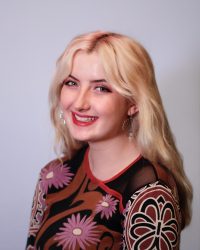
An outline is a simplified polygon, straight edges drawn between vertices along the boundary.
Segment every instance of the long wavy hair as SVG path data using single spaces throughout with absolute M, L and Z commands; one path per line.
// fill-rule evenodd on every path
M 106 74 L 107 79 L 112 85 L 115 90 L 130 101 L 136 103 L 139 111 L 132 121 L 136 123 L 137 131 L 133 131 L 136 142 L 141 151 L 142 155 L 154 164 L 162 164 L 170 170 L 176 180 L 180 201 L 180 206 L 182 211 L 183 227 L 189 224 L 191 217 L 192 188 L 190 183 L 184 172 L 183 163 L 181 156 L 177 149 L 163 106 L 156 82 L 153 64 L 149 55 L 142 45 L 130 37 L 115 33 L 99 31 L 76 36 L 69 44 L 57 61 L 56 68 L 49 95 L 50 103 L 50 109 L 51 119 L 55 128 L 56 140 L 55 144 L 58 153 L 71 158 L 85 143 L 76 140 L 71 136 L 67 127 L 62 124 L 59 117 L 60 103 L 60 94 L 63 84 L 64 79 L 68 77 L 71 72 L 74 56 L 80 51 L 87 53 L 91 53 L 96 52 L 101 60 Z

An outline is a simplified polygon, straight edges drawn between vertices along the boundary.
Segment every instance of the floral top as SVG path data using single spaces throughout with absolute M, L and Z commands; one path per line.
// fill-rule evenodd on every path
M 141 156 L 114 177 L 106 181 L 101 181 L 94 177 L 91 172 L 88 160 L 88 149 L 82 148 L 73 159 L 62 163 L 58 160 L 53 161 L 46 165 L 41 171 L 39 180 L 36 189 L 33 201 L 30 226 L 26 250 L 44 250 L 49 249 L 56 250 L 67 249 L 65 250 L 100 249 L 134 249 L 138 250 L 157 249 L 161 250 L 174 249 L 179 249 L 179 240 L 181 225 L 181 219 L 177 193 L 175 184 L 170 174 L 164 167 L 158 166 L 154 166 L 148 161 Z

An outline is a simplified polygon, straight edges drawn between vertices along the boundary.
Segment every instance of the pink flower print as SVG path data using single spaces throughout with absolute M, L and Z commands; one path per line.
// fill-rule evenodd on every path
M 58 242 L 58 246 L 62 245 L 63 249 L 73 250 L 77 248 L 77 243 L 80 248 L 85 250 L 91 244 L 95 244 L 99 242 L 98 235 L 98 231 L 96 231 L 96 223 L 91 221 L 93 220 L 89 217 L 87 219 L 85 215 L 81 220 L 79 212 L 75 217 L 74 213 L 69 219 L 68 217 L 67 222 L 63 223 L 63 228 L 62 226 L 59 230 L 62 232 L 57 233 L 55 238 Z
M 37 250 L 35 246 L 28 245 L 26 249 L 27 250 Z M 37 249 L 40 250 L 40 249 L 41 248 Z
M 113 198 L 112 197 L 111 195 L 107 194 L 105 195 L 107 196 L 103 196 L 103 199 L 97 204 L 96 209 L 96 213 L 101 213 L 101 220 L 105 215 L 106 219 L 109 219 L 109 217 L 112 217 L 112 214 L 115 213 L 116 209 L 116 206 L 119 201 Z
M 46 195 L 47 192 L 49 187 L 50 189 L 53 185 L 56 188 L 61 188 L 65 185 L 68 185 L 70 182 L 74 174 L 72 173 L 70 173 L 70 168 L 65 165 L 61 164 L 63 163 L 58 164 L 58 162 L 53 162 L 46 168 L 42 169 L 41 174 L 41 187 Z
M 25 249 L 28 250 L 35 250 L 35 247 L 34 247 L 30 245 Z

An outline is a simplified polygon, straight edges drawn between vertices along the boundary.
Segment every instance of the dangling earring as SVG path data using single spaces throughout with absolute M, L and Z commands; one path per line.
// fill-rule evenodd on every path
M 129 141 L 132 141 L 134 136 L 133 129 L 133 116 L 130 116 L 129 121 L 130 125 L 128 129 L 128 137 Z
M 127 130 L 128 132 L 128 137 L 130 141 L 132 140 L 134 136 L 133 131 L 133 125 L 132 127 L 133 120 L 133 116 L 128 116 L 128 117 L 123 123 L 122 128 L 123 130 Z
M 64 118 L 64 113 L 61 109 L 59 112 L 59 118 L 63 124 L 64 125 L 66 125 L 66 120 Z

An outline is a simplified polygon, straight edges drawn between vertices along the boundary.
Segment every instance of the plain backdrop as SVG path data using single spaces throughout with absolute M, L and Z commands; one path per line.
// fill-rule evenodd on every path
M 191 181 L 194 189 L 193 218 L 191 225 L 182 232 L 181 250 L 200 250 L 200 203 L 199 186 L 200 170 L 200 61 L 199 55 L 200 49 L 199 13 L 200 9 L 200 1 L 190 0 L 162 0 L 140 0 L 136 1 L 132 0 L 51 0 L 17 1 L 0 0 L 0 122 L 0 234 L 0 250 L 19 250 L 24 249 L 25 245 L 34 190 L 40 169 L 49 161 L 56 157 L 53 151 L 53 130 L 49 120 L 48 97 L 48 91 L 56 60 L 67 44 L 75 35 L 95 30 L 108 30 L 122 33 L 136 38 L 147 48 L 154 62 L 158 84 L 172 129 L 175 135 L 177 144 L 184 158 L 185 170 Z

